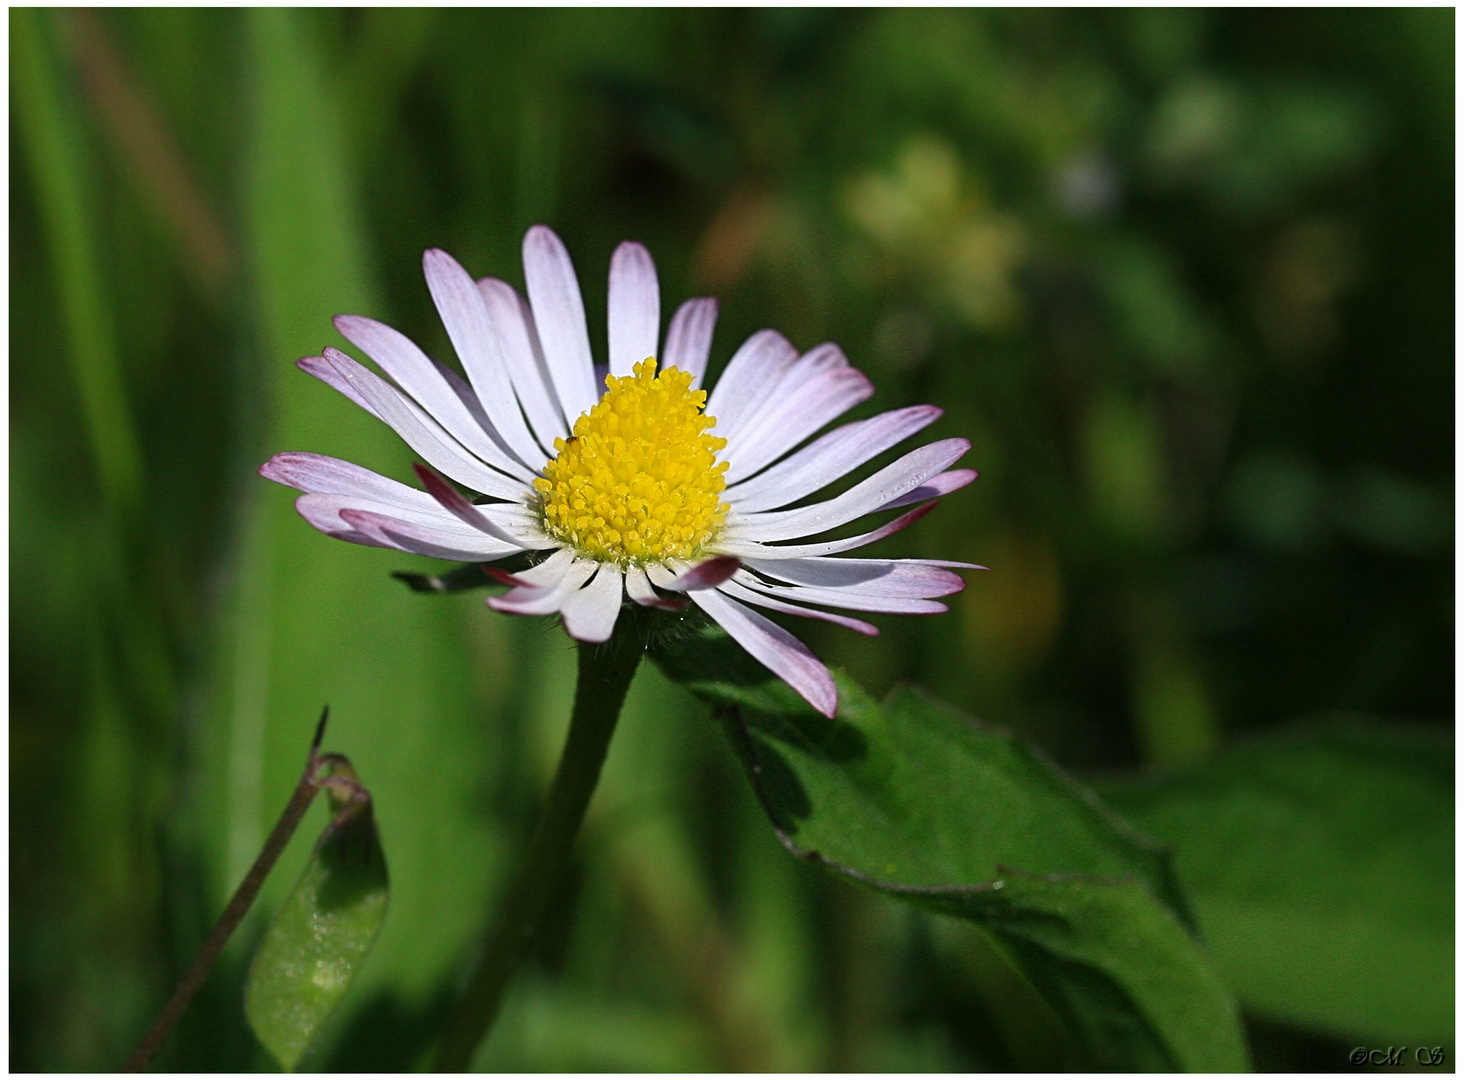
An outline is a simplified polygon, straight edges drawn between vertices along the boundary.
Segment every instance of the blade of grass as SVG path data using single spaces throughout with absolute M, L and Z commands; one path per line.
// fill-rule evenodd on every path
M 86 168 L 81 122 L 75 98 L 57 60 L 55 21 L 63 13 L 36 9 L 11 9 L 10 16 L 14 114 L 32 173 L 51 254 L 67 337 L 67 354 L 81 399 L 88 438 L 104 500 L 126 521 L 139 510 L 143 481 L 143 464 L 134 421 L 128 404 L 110 317 L 104 297 L 85 178 Z

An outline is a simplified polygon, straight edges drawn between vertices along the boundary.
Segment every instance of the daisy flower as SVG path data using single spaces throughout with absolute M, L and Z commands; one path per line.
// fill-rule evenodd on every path
M 957 437 L 922 446 L 832 498 L 807 500 L 942 415 L 933 405 L 900 409 L 816 433 L 874 392 L 833 343 L 801 353 L 775 330 L 758 331 L 735 352 L 711 393 L 701 388 L 718 308 L 713 298 L 688 299 L 676 312 L 661 343 L 659 283 L 651 256 L 639 243 L 623 242 L 611 259 L 608 295 L 608 370 L 593 363 L 578 280 L 565 246 L 549 228 L 536 225 L 522 243 L 527 299 L 502 280 L 472 278 L 449 254 L 432 249 L 423 256 L 427 285 L 467 378 L 429 357 L 404 335 L 367 317 L 338 316 L 334 326 L 382 370 L 385 380 L 334 347 L 297 364 L 391 426 L 430 467 L 415 466 L 425 492 L 339 459 L 308 453 L 280 453 L 259 469 L 265 477 L 303 491 L 295 506 L 310 525 L 341 540 L 478 564 L 528 552 L 540 558 L 529 570 L 494 574 L 513 588 L 486 601 L 494 610 L 523 615 L 559 614 L 568 633 L 582 643 L 609 640 L 624 601 L 673 610 L 692 602 L 824 715 L 833 716 L 838 700 L 830 673 L 803 643 L 754 608 L 823 619 L 872 636 L 877 628 L 840 610 L 926 614 L 947 610 L 937 599 L 965 587 L 954 562 L 835 557 L 898 532 L 934 507 L 934 499 L 974 480 L 974 471 L 950 468 L 970 445 Z M 911 507 L 879 527 L 846 538 L 809 540 L 870 514 Z M 483 498 L 470 502 L 444 476 Z

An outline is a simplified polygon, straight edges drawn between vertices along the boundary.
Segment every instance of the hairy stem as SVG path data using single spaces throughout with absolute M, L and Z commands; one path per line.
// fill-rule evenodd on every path
M 433 1071 L 466 1071 L 478 1046 L 496 1019 L 510 978 L 530 950 L 548 904 L 567 876 L 574 843 L 594 791 L 625 696 L 642 652 L 638 638 L 624 626 L 606 645 L 579 645 L 578 681 L 569 733 L 543 811 L 476 966 L 442 1037 Z

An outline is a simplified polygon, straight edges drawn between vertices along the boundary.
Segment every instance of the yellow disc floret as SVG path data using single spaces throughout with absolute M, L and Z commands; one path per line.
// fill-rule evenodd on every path
M 556 457 L 545 466 L 544 477 L 534 480 L 546 531 L 588 558 L 628 566 L 695 557 L 719 533 L 729 507 L 719 500 L 728 463 L 715 461 L 726 440 L 706 433 L 716 421 L 703 413 L 706 391 L 690 389 L 691 374 L 672 367 L 657 374 L 654 358 L 636 364 L 633 376 L 606 376 L 607 392 L 590 411 L 577 418 L 571 439 L 555 439 Z

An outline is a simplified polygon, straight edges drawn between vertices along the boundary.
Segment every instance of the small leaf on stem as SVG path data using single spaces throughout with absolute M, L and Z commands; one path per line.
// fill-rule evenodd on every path
M 244 1004 L 251 1029 L 287 1072 L 293 1070 L 328 1017 L 344 997 L 383 925 L 389 898 L 388 873 L 367 791 L 361 787 L 344 758 L 327 754 L 332 774 L 320 781 L 328 791 L 335 816 L 325 830 L 301 876 L 275 916 L 251 964 Z

